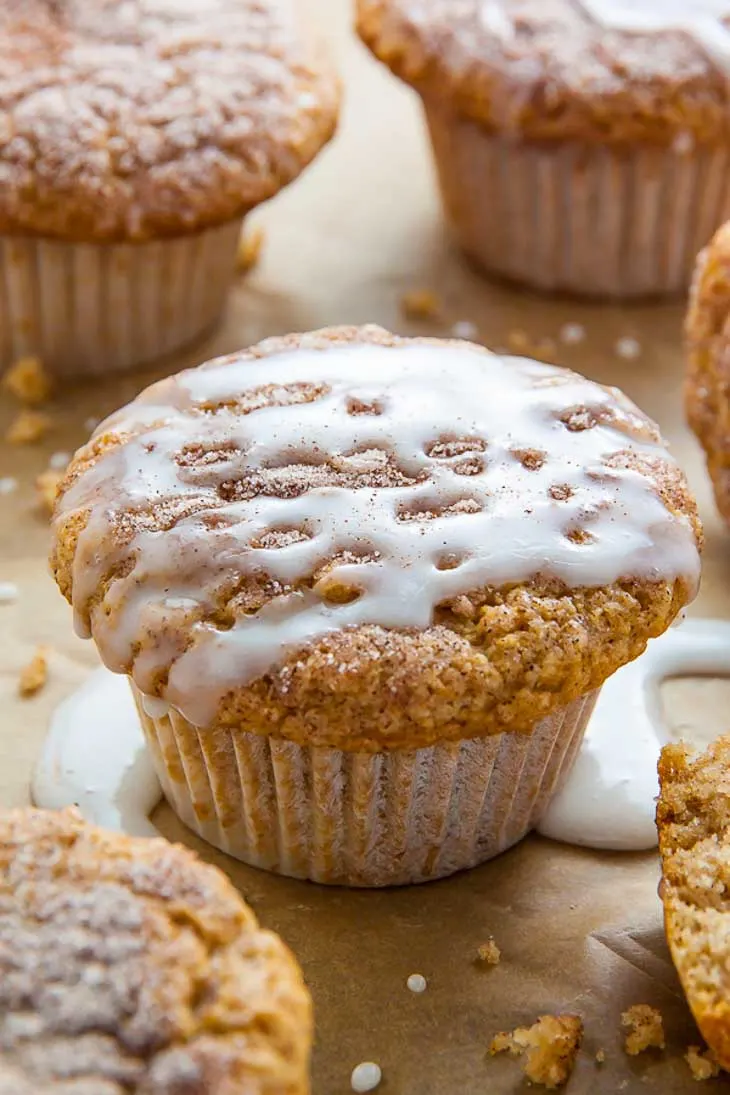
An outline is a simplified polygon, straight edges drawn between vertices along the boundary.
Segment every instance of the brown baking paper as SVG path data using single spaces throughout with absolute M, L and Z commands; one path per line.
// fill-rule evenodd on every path
M 489 346 L 505 346 L 514 331 L 557 341 L 559 361 L 601 381 L 618 384 L 661 423 L 699 496 L 707 531 L 704 585 L 691 614 L 730 618 L 730 537 L 716 516 L 700 455 L 684 424 L 681 405 L 680 305 L 619 309 L 544 300 L 482 281 L 452 248 L 444 231 L 418 101 L 371 59 L 348 32 L 348 12 L 341 0 L 321 0 L 317 12 L 336 41 L 349 88 L 340 136 L 303 179 L 254 218 L 267 233 L 260 265 L 237 285 L 225 323 L 216 336 L 184 356 L 121 380 L 61 391 L 51 406 L 52 432 L 42 444 L 22 449 L 0 443 L 0 477 L 17 476 L 19 490 L 0 497 L 0 581 L 18 584 L 18 602 L 0 608 L 0 806 L 27 804 L 29 780 L 53 707 L 79 684 L 96 661 L 94 649 L 73 637 L 70 612 L 46 573 L 47 519 L 35 509 L 33 483 L 53 453 L 70 452 L 87 437 L 89 417 L 100 418 L 158 375 L 274 334 L 338 323 L 377 322 L 401 332 L 446 334 L 456 322 L 471 321 Z M 697 1087 L 681 1054 L 699 1038 L 682 996 L 663 941 L 655 854 L 598 854 L 532 838 L 496 861 L 444 882 L 390 892 L 350 892 L 283 880 L 239 865 L 198 842 L 161 806 L 154 819 L 166 836 L 187 842 L 228 872 L 266 925 L 279 931 L 299 956 L 315 998 L 317 1023 L 313 1086 L 317 1095 L 349 1092 L 351 1069 L 365 1059 L 382 1066 L 384 1095 L 501 1095 L 526 1090 L 516 1061 L 486 1056 L 494 1032 L 534 1021 L 543 1012 L 578 1011 L 586 1023 L 584 1047 L 569 1092 L 694 1092 Z M 706 739 L 726 728 L 716 710 L 728 707 L 725 684 L 674 682 L 664 693 L 668 720 L 678 733 Z M 666 1022 L 668 1050 L 630 1059 L 621 1050 L 620 1013 L 640 1001 L 660 1007 Z M 35 699 L 21 701 L 17 695 L 18 674 L 40 642 L 51 647 L 49 683 Z M 409 323 L 399 312 L 399 297 L 411 288 L 433 288 L 441 297 L 442 321 Z M 479 968 L 476 949 L 492 934 L 503 952 L 498 967 Z M 565 323 L 582 323 L 587 337 L 581 345 L 560 346 L 558 334 Z M 625 336 L 639 339 L 642 354 L 635 360 L 618 357 L 613 346 Z M 0 431 L 3 435 L 16 409 L 11 397 L 1 395 Z M 411 972 L 427 977 L 427 990 L 416 996 L 405 987 Z M 105 726 L 98 725 L 99 749 L 104 747 Z M 593 1061 L 598 1050 L 605 1049 L 605 1065 Z

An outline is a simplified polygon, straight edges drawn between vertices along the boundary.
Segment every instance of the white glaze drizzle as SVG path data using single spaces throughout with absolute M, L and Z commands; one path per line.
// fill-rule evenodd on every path
M 256 361 L 222 361 L 155 386 L 96 431 L 144 429 L 144 433 L 101 458 L 63 498 L 59 520 L 77 508 L 92 508 L 74 559 L 73 600 L 78 630 L 93 634 L 105 664 L 119 673 L 132 669 L 141 692 L 157 695 L 157 682 L 172 666 L 162 698 L 199 726 L 209 723 L 223 694 L 267 672 L 287 654 L 333 631 L 372 623 L 388 628 L 428 628 L 436 605 L 480 587 L 527 580 L 539 574 L 557 577 L 572 588 L 608 584 L 623 577 L 698 581 L 699 559 L 689 522 L 668 512 L 647 476 L 605 463 L 626 449 L 652 460 L 669 460 L 664 447 L 652 438 L 645 419 L 629 401 L 571 373 L 520 359 L 502 359 L 470 345 L 389 347 L 359 345 L 282 353 Z M 405 479 L 399 486 L 316 486 L 294 497 L 259 496 L 243 501 L 221 499 L 220 486 L 284 466 L 322 464 L 326 459 L 350 471 L 389 460 Z M 286 588 L 313 574 L 321 564 L 345 551 L 365 560 L 337 564 L 332 576 L 360 594 L 352 603 L 332 605 L 320 585 L 277 596 L 253 616 L 239 615 L 228 631 L 200 621 L 224 585 L 262 571 Z M 137 531 L 130 545 L 111 555 L 116 515 L 173 498 L 190 501 L 191 513 L 167 531 Z M 224 408 L 205 415 L 196 409 L 271 385 L 320 385 L 316 401 L 262 408 L 245 415 Z M 251 543 L 271 529 L 306 529 L 310 538 L 278 548 L 258 548 Z M 219 451 L 219 458 L 203 467 L 181 468 L 174 458 L 191 443 Z M 100 607 L 91 608 L 111 564 L 132 557 L 135 568 L 111 584 Z M 443 509 L 466 498 L 475 511 L 401 521 L 400 513 Z M 433 443 L 472 438 L 471 452 L 450 458 L 433 453 Z M 530 470 L 517 454 L 525 449 L 544 453 L 543 466 Z M 588 530 L 590 542 L 576 544 L 567 536 L 574 529 Z M 352 414 L 352 401 L 379 408 L 380 413 Z M 571 497 L 557 501 L 550 488 L 568 485 Z M 588 428 L 575 430 L 577 407 L 579 420 L 587 407 Z M 134 658 L 134 647 L 142 635 L 151 638 Z M 463 474 L 467 459 L 478 474 Z M 214 506 L 215 525 L 204 519 Z M 442 570 L 444 559 L 459 564 Z
M 730 65 L 730 30 L 723 20 L 730 17 L 730 0 L 579 0 L 581 5 L 594 21 L 607 29 L 632 33 L 656 33 L 674 31 L 686 34 L 695 40 L 708 54 L 712 59 L 724 65 Z
M 649 849 L 656 846 L 655 801 L 658 792 L 657 763 L 660 749 L 672 737 L 662 718 L 659 687 L 668 677 L 689 675 L 730 676 L 730 622 L 692 619 L 651 643 L 646 653 L 606 682 L 572 772 L 537 830 L 562 842 L 615 851 Z M 33 798 L 38 806 L 57 809 L 77 803 L 87 820 L 133 835 L 147 835 L 156 832 L 147 819 L 162 795 L 142 733 L 126 679 L 101 668 L 57 709 L 33 781 Z
M 693 675 L 730 677 L 730 623 L 716 620 L 690 620 L 650 643 L 645 655 L 618 671 L 604 685 L 575 764 L 563 788 L 554 799 L 537 829 L 544 835 L 563 842 L 608 850 L 642 850 L 656 847 L 655 811 L 658 792 L 657 764 L 661 748 L 674 739 L 663 718 L 659 686 L 669 678 Z
M 41 757 L 35 769 L 31 790 L 34 803 L 42 808 L 59 809 L 76 805 L 87 820 L 106 828 L 136 836 L 156 836 L 160 834 L 147 819 L 161 798 L 161 789 L 150 758 L 127 679 L 102 668 L 92 673 L 83 686 L 64 700 L 54 712 Z

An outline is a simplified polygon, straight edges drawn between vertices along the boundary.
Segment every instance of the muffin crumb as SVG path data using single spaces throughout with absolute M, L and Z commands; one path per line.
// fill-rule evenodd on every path
M 43 689 L 48 679 L 48 653 L 46 648 L 41 646 L 37 648 L 33 658 L 22 670 L 18 684 L 18 693 L 23 699 L 31 698 Z
M 529 1081 L 552 1090 L 564 1085 L 571 1076 L 583 1036 L 583 1023 L 579 1015 L 542 1015 L 533 1026 L 518 1028 L 510 1033 L 501 1032 L 493 1038 L 489 1051 L 491 1055 L 507 1051 L 514 1057 L 526 1053 L 523 1071 Z
M 382 1078 L 382 1071 L 379 1065 L 373 1062 L 362 1062 L 353 1069 L 351 1076 L 351 1089 L 359 1095 L 375 1090 L 380 1085 Z
M 480 945 L 477 952 L 478 961 L 483 964 L 492 966 L 499 964 L 501 957 L 501 951 L 492 936 L 488 940 Z
M 518 329 L 512 329 L 507 336 L 507 345 L 510 350 L 516 353 L 526 353 L 531 349 L 532 341 L 525 331 Z
M 422 288 L 407 291 L 401 298 L 400 304 L 402 313 L 406 318 L 415 320 L 422 319 L 435 319 L 439 317 L 441 310 L 441 300 L 436 292 L 429 289 Z
M 259 262 L 265 238 L 265 234 L 261 226 L 257 226 L 242 234 L 237 255 L 236 265 L 238 273 L 246 273 L 253 269 Z
M 605 1050 L 601 1048 L 596 1052 L 595 1059 L 596 1063 L 600 1065 L 605 1062 L 606 1058 Z
M 15 445 L 29 445 L 36 444 L 43 440 L 53 426 L 48 415 L 35 411 L 23 410 L 16 417 L 6 433 L 6 442 Z
M 625 1051 L 628 1055 L 635 1056 L 651 1048 L 665 1049 L 665 1039 L 662 1015 L 656 1008 L 646 1004 L 637 1004 L 626 1010 L 621 1017 L 621 1025 L 629 1030 L 625 1040 Z
M 45 370 L 39 357 L 27 356 L 16 360 L 3 375 L 2 386 L 24 404 L 32 406 L 40 404 L 46 401 L 52 392 L 52 382 Z
M 710 1048 L 703 1052 L 699 1046 L 689 1046 L 685 1055 L 685 1058 L 695 1080 L 700 1081 L 705 1081 L 715 1077 L 720 1074 L 720 1066 Z
M 35 485 L 39 507 L 50 516 L 53 512 L 58 492 L 58 488 L 64 477 L 64 472 L 50 467 L 38 475 L 35 481 Z

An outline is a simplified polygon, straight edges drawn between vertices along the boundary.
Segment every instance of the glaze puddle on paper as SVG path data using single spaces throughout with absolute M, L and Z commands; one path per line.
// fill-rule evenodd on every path
M 657 846 L 654 812 L 658 786 L 656 767 L 660 748 L 672 738 L 661 714 L 660 685 L 668 678 L 686 676 L 730 676 L 730 622 L 692 619 L 652 642 L 644 655 L 615 674 L 603 688 L 579 755 L 566 783 L 549 808 L 537 831 L 564 842 L 602 849 L 641 850 Z M 148 818 L 162 796 L 148 753 L 127 679 L 102 668 L 95 671 L 81 688 L 66 699 L 56 710 L 31 789 L 36 805 L 56 809 L 75 804 L 89 821 L 133 835 L 158 835 Z

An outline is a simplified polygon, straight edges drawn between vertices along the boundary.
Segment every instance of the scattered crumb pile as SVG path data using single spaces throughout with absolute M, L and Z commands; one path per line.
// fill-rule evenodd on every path
M 23 698 L 30 698 L 37 694 L 46 684 L 48 676 L 48 650 L 44 647 L 39 647 L 30 662 L 25 666 L 21 672 L 18 684 L 19 695 Z
M 661 892 L 664 906 L 666 933 L 671 955 L 697 1025 L 720 1066 L 730 1069 L 730 845 L 730 735 L 716 740 L 705 752 L 696 756 L 682 743 L 664 748 L 659 764 L 660 788 L 657 816 L 663 877 Z
M 493 937 L 490 937 L 486 942 L 480 945 L 477 952 L 477 956 L 480 963 L 487 965 L 495 965 L 499 964 L 501 957 L 501 952 Z
M 689 1046 L 685 1058 L 695 1080 L 700 1081 L 705 1081 L 716 1077 L 720 1072 L 720 1067 L 711 1050 L 707 1050 L 703 1053 L 699 1046 Z
M 43 440 L 52 428 L 52 422 L 49 416 L 38 411 L 24 409 L 20 411 L 11 424 L 6 434 L 6 441 L 13 445 L 28 445 L 35 444 Z
M 513 1056 L 525 1055 L 523 1070 L 528 1080 L 552 1090 L 565 1084 L 571 1076 L 583 1036 L 583 1023 L 579 1016 L 571 1015 L 544 1015 L 531 1027 L 518 1028 L 510 1033 L 499 1033 L 494 1037 L 489 1050 L 492 1055 L 507 1051 Z
M 625 1040 L 625 1050 L 628 1055 L 635 1056 L 651 1048 L 665 1049 L 665 1039 L 662 1015 L 656 1008 L 646 1004 L 638 1004 L 631 1007 L 621 1015 L 621 1025 L 629 1030 Z
M 401 298 L 400 304 L 403 315 L 410 320 L 426 319 L 435 319 L 439 317 L 441 312 L 441 301 L 439 296 L 432 290 L 422 288 L 408 291 Z
M 258 226 L 246 232 L 241 238 L 237 255 L 236 266 L 239 273 L 246 273 L 256 266 L 260 258 L 265 236 L 262 228 Z
M 52 390 L 51 379 L 45 371 L 41 362 L 37 357 L 23 357 L 15 362 L 4 375 L 2 381 L 2 387 L 23 404 L 27 406 L 35 406 L 43 403 L 50 397 Z

